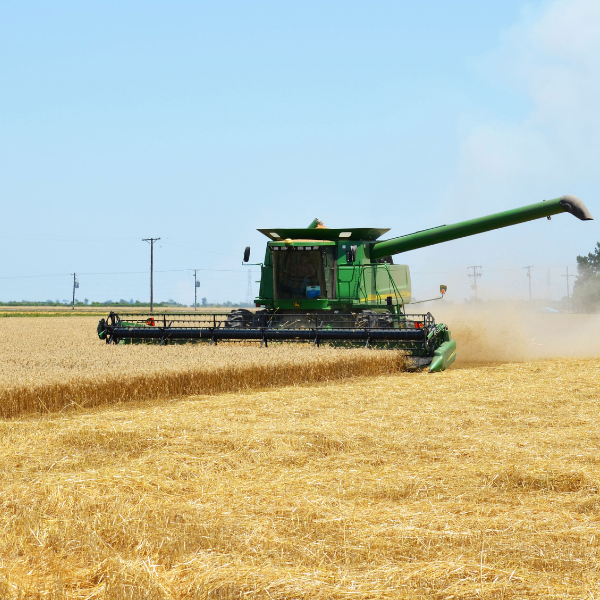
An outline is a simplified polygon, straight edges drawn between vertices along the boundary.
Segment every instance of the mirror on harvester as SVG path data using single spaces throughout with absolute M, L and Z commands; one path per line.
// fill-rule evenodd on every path
M 250 257 L 250 248 L 249 246 L 245 248 L 243 258 L 243 262 L 248 262 Z
M 445 285 L 440 285 L 440 292 L 442 295 L 442 296 L 446 293 L 447 289 L 447 286 Z

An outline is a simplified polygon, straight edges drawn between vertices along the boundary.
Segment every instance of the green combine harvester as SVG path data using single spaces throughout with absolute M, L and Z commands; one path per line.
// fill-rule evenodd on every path
M 255 299 L 257 310 L 240 309 L 225 313 L 203 313 L 125 314 L 112 312 L 98 324 L 99 337 L 109 343 L 181 343 L 205 341 L 211 343 L 222 341 L 260 342 L 261 346 L 281 342 L 309 342 L 314 345 L 359 346 L 400 349 L 409 356 L 413 368 L 429 367 L 432 372 L 445 370 L 456 358 L 456 344 L 445 324 L 436 323 L 431 313 L 415 314 L 407 311 L 411 302 L 411 283 L 408 265 L 394 264 L 393 256 L 412 250 L 525 222 L 567 212 L 582 220 L 593 220 L 589 210 L 576 196 L 566 196 L 451 225 L 445 225 L 386 240 L 378 240 L 388 229 L 364 228 L 329 229 L 316 219 L 305 229 L 270 228 L 258 230 L 269 238 L 261 273 L 259 297 Z M 244 253 L 243 263 L 249 263 L 250 251 L 248 246 Z M 447 288 L 440 285 L 441 299 Z

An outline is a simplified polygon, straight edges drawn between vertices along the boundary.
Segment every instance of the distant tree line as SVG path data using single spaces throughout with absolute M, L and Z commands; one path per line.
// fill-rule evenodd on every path
M 75 305 L 80 307 L 87 306 L 91 307 L 112 306 L 136 306 L 141 307 L 150 306 L 150 302 L 143 302 L 131 300 L 129 301 L 122 299 L 118 301 L 109 300 L 102 302 L 90 301 L 86 299 L 83 301 L 75 300 Z M 61 307 L 72 306 L 72 301 L 66 300 L 31 301 L 23 300 L 21 301 L 10 301 L 4 302 L 0 301 L 0 305 L 5 306 L 54 306 Z M 166 302 L 154 303 L 155 307 L 187 306 L 168 299 Z
M 127 306 L 144 307 L 150 307 L 150 303 L 132 299 L 130 300 L 121 299 L 117 301 L 109 300 L 103 302 L 89 301 L 87 298 L 82 301 L 75 299 L 75 305 L 79 307 Z M 0 306 L 45 306 L 68 307 L 72 306 L 72 301 L 66 300 L 26 301 L 28 300 L 2 302 L 0 299 Z M 226 301 L 222 303 L 209 303 L 206 298 L 202 298 L 201 302 L 201 306 L 206 307 L 225 307 L 230 308 L 249 307 L 253 307 L 255 304 L 239 303 L 234 303 L 230 301 Z M 154 306 L 159 308 L 178 307 L 187 307 L 189 306 L 170 299 L 167 301 L 159 302 L 155 302 Z
M 590 253 L 586 256 L 577 256 L 577 278 L 574 285 L 572 300 L 572 305 L 577 312 L 586 313 L 594 313 L 600 311 L 600 242 L 598 242 L 594 252 Z

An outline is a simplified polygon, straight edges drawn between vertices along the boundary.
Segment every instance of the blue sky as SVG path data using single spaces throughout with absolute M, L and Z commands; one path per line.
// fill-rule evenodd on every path
M 261 260 L 266 239 L 256 232 L 257 227 L 305 226 L 316 216 L 332 227 L 391 227 L 393 236 L 571 193 L 579 195 L 600 219 L 597 197 L 600 119 L 597 114 L 600 80 L 600 8 L 589 0 L 545 2 L 105 2 L 4 2 L 0 4 L 0 194 L 3 200 L 0 282 L 0 300 L 69 299 L 73 270 L 80 274 L 79 299 L 148 299 L 149 248 L 141 238 L 162 237 L 155 250 L 155 298 L 193 302 L 193 268 L 200 268 L 201 294 L 212 302 L 246 298 L 247 268 L 240 265 L 243 247 L 251 245 L 253 260 Z M 481 264 L 480 296 L 526 297 L 528 288 L 523 266 L 533 264 L 534 296 L 564 296 L 564 269 L 600 241 L 597 225 L 562 216 L 410 253 L 401 258 L 411 266 L 415 297 L 433 296 L 439 282 L 450 285 L 448 298 L 460 301 L 471 294 L 466 266 Z

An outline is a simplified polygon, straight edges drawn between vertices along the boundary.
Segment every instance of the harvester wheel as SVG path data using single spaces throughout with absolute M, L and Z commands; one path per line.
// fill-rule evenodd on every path
M 360 328 L 373 328 L 377 326 L 378 316 L 374 311 L 370 310 L 364 310 L 357 314 L 355 322 L 355 327 Z
M 237 309 L 230 312 L 225 323 L 225 327 L 230 328 L 246 328 L 251 326 L 254 314 L 252 312 L 246 309 Z
M 388 311 L 380 313 L 370 310 L 363 310 L 362 312 L 357 314 L 355 324 L 356 328 L 382 328 L 384 329 L 393 328 L 393 320 L 392 315 Z
M 254 313 L 253 314 L 251 326 L 258 329 L 264 328 L 268 326 L 270 318 L 272 314 L 270 310 L 261 310 Z
M 379 314 L 378 315 L 377 327 L 380 328 L 389 329 L 394 327 L 394 323 L 392 315 L 389 311 L 387 311 Z
M 104 318 L 101 318 L 99 322 L 97 327 L 97 331 L 99 339 L 104 340 L 105 340 L 107 335 L 106 328 L 106 322 Z

